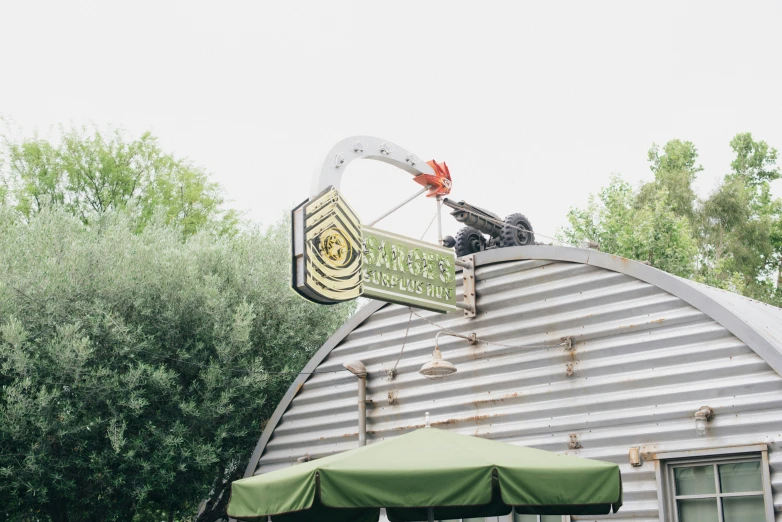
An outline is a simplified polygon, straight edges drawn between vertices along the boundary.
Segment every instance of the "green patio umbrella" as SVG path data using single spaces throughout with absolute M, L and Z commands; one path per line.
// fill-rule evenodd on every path
M 617 511 L 622 504 L 622 488 L 618 464 L 585 459 L 427 428 L 349 451 L 233 482 L 228 516 L 241 520 L 251 520 L 271 515 L 274 522 L 295 522 L 312 519 L 327 522 L 378 521 L 380 507 L 385 507 L 390 522 L 402 522 L 506 515 L 514 508 L 518 513 L 541 514 L 599 515 Z

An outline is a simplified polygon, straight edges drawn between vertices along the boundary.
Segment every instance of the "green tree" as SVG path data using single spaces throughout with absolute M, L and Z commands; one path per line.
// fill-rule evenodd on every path
M 236 212 L 223 209 L 224 200 L 218 185 L 210 181 L 205 171 L 185 160 L 178 159 L 162 150 L 156 138 L 147 132 L 134 139 L 121 130 L 102 132 L 96 128 L 60 128 L 60 139 L 49 141 L 36 137 L 14 141 L 7 133 L 0 141 L 0 156 L 5 160 L 0 163 L 0 192 L 6 194 L 5 202 L 26 219 L 46 208 L 63 207 L 87 224 L 104 212 L 125 208 L 133 215 L 140 230 L 158 211 L 171 222 L 181 226 L 185 234 L 191 234 L 204 225 L 213 225 L 222 232 L 234 229 L 237 221 Z
M 779 179 L 780 175 L 780 169 L 776 164 L 778 153 L 776 149 L 771 147 L 764 141 L 755 141 L 751 133 L 738 133 L 731 141 L 730 145 L 736 156 L 731 163 L 732 175 L 741 178 L 752 187 Z
M 656 193 L 662 190 L 667 191 L 670 208 L 677 215 L 687 217 L 691 222 L 695 213 L 694 205 L 697 198 L 692 186 L 698 172 L 702 171 L 703 167 L 697 164 L 698 153 L 694 145 L 690 141 L 672 140 L 665 144 L 662 153 L 657 145 L 653 145 L 647 154 L 651 169 L 655 176 L 655 180 L 642 186 L 637 201 L 638 206 L 642 208 L 657 198 Z
M 153 216 L 139 232 L 135 216 L 110 210 L 90 217 L 88 226 L 64 208 L 42 209 L 19 221 L 11 209 L 0 210 L 0 414 L 0 516 L 13 521 L 50 519 L 54 522 L 133 520 L 135 514 L 163 513 L 171 520 L 194 515 L 201 500 L 208 500 L 199 522 L 210 522 L 224 516 L 231 481 L 241 476 L 264 423 L 305 361 L 352 312 L 352 305 L 321 307 L 302 300 L 289 287 L 289 251 L 288 224 L 283 222 L 266 231 L 250 230 L 216 237 L 207 231 L 196 231 L 182 241 L 182 225 L 167 224 L 164 216 Z
M 755 141 L 750 132 L 736 135 L 730 143 L 736 157 L 731 163 L 731 171 L 702 204 L 700 210 L 702 263 L 698 278 L 712 285 L 732 290 L 763 301 L 778 303 L 778 276 L 782 254 L 782 234 L 780 230 L 780 219 L 782 207 L 779 200 L 771 196 L 771 182 L 779 178 L 780 172 L 776 165 L 777 151 L 762 141 Z
M 601 190 L 597 198 L 591 195 L 586 209 L 571 209 L 568 215 L 570 227 L 565 229 L 562 234 L 568 242 L 577 244 L 584 240 L 596 241 L 602 250 L 633 259 L 644 261 L 660 269 L 685 277 L 692 277 L 694 270 L 694 261 L 698 246 L 687 218 L 683 216 L 677 216 L 672 209 L 667 190 L 663 188 L 654 193 L 645 194 L 646 201 L 640 206 L 636 203 L 640 195 L 618 176 L 613 176 L 608 186 Z
M 656 179 L 635 190 L 618 177 L 613 177 L 608 187 L 602 190 L 597 199 L 592 196 L 586 209 L 571 209 L 569 216 L 570 226 L 561 232 L 571 243 L 586 240 L 597 241 L 603 250 L 650 263 L 663 270 L 777 305 L 782 304 L 782 202 L 771 195 L 771 182 L 780 177 L 776 150 L 763 141 L 756 141 L 749 132 L 736 135 L 730 143 L 735 155 L 730 171 L 705 201 L 697 198 L 692 183 L 702 168 L 698 163 L 697 150 L 691 142 L 671 140 L 661 149 L 654 145 L 647 156 Z

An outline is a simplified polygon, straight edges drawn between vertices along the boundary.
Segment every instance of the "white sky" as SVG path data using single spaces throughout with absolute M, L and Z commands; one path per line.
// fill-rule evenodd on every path
M 650 146 L 677 137 L 695 142 L 704 168 L 697 185 L 704 195 L 729 168 L 731 136 L 744 130 L 782 149 L 782 2 L 531 2 L 385 1 L 168 2 L 162 1 L 104 2 L 0 0 L 0 113 L 29 132 L 46 132 L 58 122 L 113 124 L 136 134 L 151 129 L 166 148 L 207 168 L 225 188 L 226 196 L 252 219 L 268 223 L 307 197 L 312 172 L 334 143 L 349 135 L 368 134 L 386 138 L 426 159 L 446 160 L 455 181 L 452 195 L 503 215 L 524 212 L 538 232 L 551 235 L 564 223 L 568 207 L 581 205 L 617 171 L 633 183 L 652 178 L 645 157 Z M 341 188 L 365 222 L 418 189 L 407 173 L 367 160 L 351 165 Z M 418 236 L 433 217 L 434 202 L 421 199 L 379 225 L 409 236 Z M 446 218 L 445 233 L 455 233 L 458 224 Z

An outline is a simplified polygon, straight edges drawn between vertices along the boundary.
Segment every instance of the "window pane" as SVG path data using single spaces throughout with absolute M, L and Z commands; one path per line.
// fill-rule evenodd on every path
M 751 491 L 763 491 L 759 460 L 754 462 L 732 463 L 719 465 L 719 470 L 722 493 L 744 492 Z
M 514 519 L 513 517 L 514 522 L 538 522 L 538 520 L 537 515 L 525 514 L 519 514 L 514 512 Z
M 562 522 L 562 516 L 560 515 L 541 515 L 541 522 Z
M 749 496 L 745 497 L 723 497 L 723 514 L 725 522 L 765 522 L 765 505 L 763 496 Z
M 708 498 L 704 499 L 683 499 L 677 501 L 678 506 L 679 522 L 719 522 L 717 500 L 716 498 Z
M 674 468 L 676 495 L 716 494 L 715 487 L 714 469 L 712 465 L 706 466 L 682 467 Z

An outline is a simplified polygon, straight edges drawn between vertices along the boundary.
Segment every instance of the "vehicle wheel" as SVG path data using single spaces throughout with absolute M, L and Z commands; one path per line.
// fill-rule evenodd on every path
M 456 235 L 454 248 L 456 257 L 461 257 L 475 253 L 484 250 L 486 241 L 480 231 L 471 227 L 464 227 L 459 230 Z
M 523 214 L 515 213 L 508 216 L 504 219 L 504 225 L 501 230 L 500 238 L 502 247 L 520 246 L 531 245 L 535 243 L 534 233 L 530 222 Z M 519 227 L 523 230 L 520 230 L 514 227 Z

